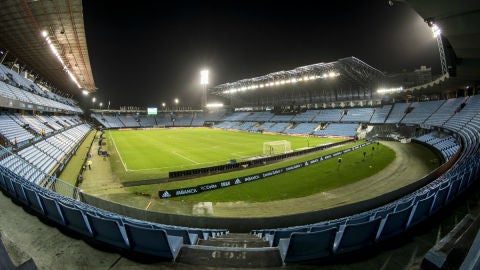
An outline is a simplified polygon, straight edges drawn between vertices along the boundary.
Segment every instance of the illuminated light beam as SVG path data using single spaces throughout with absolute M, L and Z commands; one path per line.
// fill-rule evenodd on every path
M 381 88 L 377 90 L 377 93 L 381 94 L 390 93 L 398 92 L 403 91 L 403 87 L 401 85 L 400 87 L 392 88 Z
M 235 92 L 248 90 L 278 86 L 288 84 L 293 84 L 299 82 L 305 82 L 320 79 L 325 79 L 332 78 L 340 76 L 340 73 L 339 73 L 335 71 L 331 71 L 327 73 L 323 73 L 322 75 L 305 75 L 302 77 L 294 77 L 287 79 L 276 80 L 260 84 L 255 84 L 238 88 L 233 88 L 226 90 L 223 91 L 224 94 L 228 94 L 235 93 Z
M 211 108 L 219 108 L 224 106 L 224 104 L 222 103 L 209 103 L 211 104 L 207 104 L 206 107 Z
M 41 34 L 45 39 L 50 48 L 50 49 L 57 59 L 61 64 L 63 69 L 68 75 L 72 81 L 76 84 L 78 88 L 82 88 L 80 84 L 78 82 L 76 78 L 73 74 L 68 68 L 65 64 L 63 60 L 58 52 L 50 38 L 48 36 L 48 32 L 46 31 L 42 31 Z

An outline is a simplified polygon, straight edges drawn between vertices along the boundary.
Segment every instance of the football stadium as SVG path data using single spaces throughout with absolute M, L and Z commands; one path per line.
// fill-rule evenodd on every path
M 198 103 L 185 105 L 176 97 L 171 103 L 118 105 L 100 95 L 93 76 L 95 47 L 88 41 L 84 14 L 85 0 L 24 1 L 2 0 L 0 4 L 0 198 L 0 269 L 397 269 L 480 269 L 479 177 L 480 173 L 480 98 L 478 94 L 480 75 L 480 3 L 473 1 L 384 1 L 391 8 L 400 5 L 414 11 L 431 33 L 436 44 L 440 75 L 424 66 L 412 72 L 387 73 L 355 56 L 345 56 L 335 60 L 277 69 L 247 77 L 214 78 L 214 68 L 198 70 Z M 135 89 L 131 91 L 125 95 L 133 101 Z

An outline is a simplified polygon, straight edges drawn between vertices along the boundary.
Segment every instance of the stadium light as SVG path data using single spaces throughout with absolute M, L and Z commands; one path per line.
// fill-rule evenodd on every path
M 377 93 L 381 94 L 390 93 L 399 92 L 403 90 L 403 88 L 401 85 L 400 87 L 392 88 L 381 88 L 377 90 Z
M 432 24 L 431 28 L 432 32 L 434 38 L 436 38 L 441 34 L 441 30 L 436 24 Z
M 92 99 L 92 103 L 95 103 L 96 101 L 96 97 L 93 97 Z
M 78 88 L 82 88 L 81 87 L 76 78 L 73 74 L 68 68 L 66 64 L 64 62 L 57 50 L 52 41 L 48 36 L 48 32 L 44 30 L 44 31 L 41 32 L 41 34 L 45 39 L 45 40 L 49 46 L 51 51 L 55 55 L 57 59 L 61 64 L 63 69 L 68 75 L 72 81 L 76 84 Z
M 441 66 L 443 75 L 448 74 L 448 70 L 444 48 L 442 38 L 442 32 L 439 26 L 434 23 L 434 22 L 430 20 L 426 20 L 427 23 L 430 27 L 434 38 L 436 39 L 439 51 Z
M 100 110 L 102 108 L 103 104 L 101 101 L 99 104 Z
M 200 72 L 200 83 L 202 86 L 202 108 L 206 106 L 207 104 L 207 93 L 206 89 L 209 82 L 209 70 L 203 70 L 201 71 Z
M 178 98 L 177 98 L 174 99 L 175 104 L 177 104 L 178 106 L 179 100 Z
M 224 104 L 222 103 L 209 103 L 211 104 L 207 104 L 206 107 L 209 108 L 219 108 L 224 106 Z
M 88 96 L 89 92 L 86 90 L 82 90 L 82 93 L 84 96 Z

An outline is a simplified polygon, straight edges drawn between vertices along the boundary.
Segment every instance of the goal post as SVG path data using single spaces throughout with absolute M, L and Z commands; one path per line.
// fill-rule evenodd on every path
M 290 141 L 284 140 L 280 140 L 282 141 L 276 141 L 264 142 L 263 145 L 263 155 L 265 155 L 269 156 L 283 154 L 287 153 L 292 152 L 291 145 Z

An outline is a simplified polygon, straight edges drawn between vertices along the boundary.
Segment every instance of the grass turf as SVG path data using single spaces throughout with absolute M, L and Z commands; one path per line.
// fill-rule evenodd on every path
M 165 168 L 161 168 L 166 172 L 171 168 L 178 168 L 176 162 L 183 162 L 185 167 L 198 167 L 204 165 L 194 163 L 188 159 L 205 162 L 212 160 L 219 164 L 228 161 L 231 156 L 230 152 L 242 150 L 250 156 L 261 155 L 263 141 L 286 139 L 292 142 L 292 148 L 305 147 L 307 138 L 301 137 L 258 134 L 208 129 L 178 129 L 166 130 L 130 131 L 110 131 L 108 138 L 112 139 L 111 146 L 115 141 L 115 149 L 120 151 L 123 162 L 117 161 L 117 168 L 119 163 L 127 163 L 126 167 L 130 169 L 133 160 L 141 165 L 142 160 L 150 159 L 149 164 L 154 164 L 153 159 L 159 164 L 163 164 Z M 196 201 L 268 201 L 307 196 L 319 192 L 330 190 L 357 181 L 374 174 L 383 169 L 391 163 L 395 157 L 394 151 L 381 144 L 372 155 L 370 147 L 343 155 L 344 162 L 338 167 L 336 158 L 302 169 L 247 184 L 199 194 L 175 198 L 173 200 Z M 350 144 L 344 146 L 264 166 L 188 180 L 125 188 L 130 192 L 155 196 L 159 190 L 172 189 L 209 183 L 257 173 L 293 164 L 350 147 L 356 144 Z M 127 179 L 138 180 L 132 176 L 141 173 L 151 173 L 155 169 L 130 171 L 125 173 Z M 318 138 L 309 138 L 311 145 L 325 143 L 332 139 Z M 168 152 L 182 153 L 186 158 L 176 159 Z M 363 160 L 363 151 L 367 151 L 369 155 Z M 212 146 L 222 150 L 209 151 Z M 124 168 L 118 169 L 125 172 Z M 115 163 L 115 157 L 111 160 Z
M 112 130 L 108 132 L 107 137 L 111 142 L 109 146 L 110 151 L 114 154 L 112 167 L 118 178 L 122 181 L 133 181 L 137 180 L 163 178 L 168 177 L 168 172 L 172 171 L 204 167 L 228 163 L 232 159 L 241 160 L 263 154 L 263 142 L 270 141 L 287 140 L 291 142 L 292 149 L 296 149 L 331 142 L 341 141 L 342 139 L 321 138 L 249 133 L 199 128 L 193 129 L 168 129 L 146 130 L 130 130 L 126 131 Z
M 228 202 L 235 201 L 260 202 L 279 200 L 302 197 L 334 189 L 366 178 L 382 170 L 390 164 L 395 159 L 395 152 L 384 145 L 376 146 L 376 150 L 372 154 L 372 150 L 368 147 L 342 155 L 342 162 L 340 166 L 335 158 L 293 171 L 268 178 L 232 187 L 185 196 L 173 198 L 169 200 L 190 201 Z M 293 164 L 319 156 L 338 151 L 344 148 L 352 147 L 354 143 L 338 148 L 332 149 L 297 159 L 239 172 L 235 172 L 192 180 L 153 185 L 128 188 L 132 192 L 156 195 L 155 191 L 159 190 L 185 187 L 208 183 L 232 178 L 236 176 L 243 176 L 265 171 Z M 363 151 L 367 152 L 366 159 L 363 158 Z

